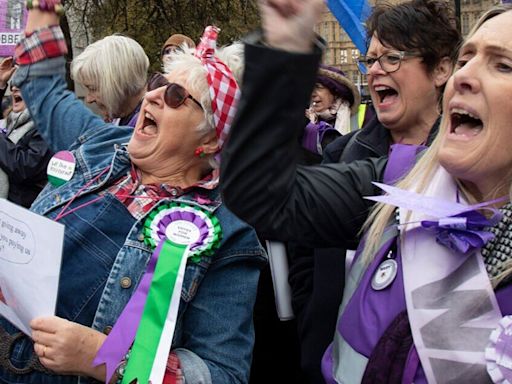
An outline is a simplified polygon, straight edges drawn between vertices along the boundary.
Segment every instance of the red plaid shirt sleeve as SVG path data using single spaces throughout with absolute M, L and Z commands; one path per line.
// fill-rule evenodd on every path
M 39 29 L 24 37 L 17 45 L 15 49 L 15 57 L 18 65 L 27 65 L 36 63 L 43 60 L 63 56 L 68 52 L 64 35 L 59 25 L 57 25 Z
M 178 357 L 175 352 L 171 352 L 168 358 L 166 369 L 164 377 L 162 384 L 183 384 L 183 377 L 182 372 L 180 368 L 180 362 Z

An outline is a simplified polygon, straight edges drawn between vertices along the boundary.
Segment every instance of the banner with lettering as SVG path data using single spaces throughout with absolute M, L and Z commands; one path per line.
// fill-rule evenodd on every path
M 26 22 L 27 14 L 25 7 L 25 0 L 0 0 L 0 57 L 12 56 L 14 53 L 14 48 L 19 41 Z

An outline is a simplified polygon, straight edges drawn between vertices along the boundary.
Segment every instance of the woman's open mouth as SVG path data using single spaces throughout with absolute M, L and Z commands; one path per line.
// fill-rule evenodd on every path
M 158 130 L 155 119 L 150 113 L 146 112 L 145 111 L 144 116 L 144 117 L 141 128 L 139 129 L 139 133 L 143 135 L 150 136 L 156 135 L 158 132 Z
M 374 88 L 378 96 L 378 99 L 379 103 L 383 103 L 392 101 L 392 98 L 396 98 L 398 96 L 398 92 L 394 89 L 392 87 L 380 85 Z
M 483 129 L 483 123 L 481 119 L 476 115 L 461 108 L 452 108 L 450 115 L 450 133 L 459 136 L 472 137 L 478 135 Z

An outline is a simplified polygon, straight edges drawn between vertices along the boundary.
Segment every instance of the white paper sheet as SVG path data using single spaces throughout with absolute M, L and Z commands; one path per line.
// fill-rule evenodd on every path
M 10 321 L 26 334 L 31 335 L 29 324 L 34 317 L 54 315 L 56 304 L 64 234 L 64 226 L 0 198 L 0 314 Z

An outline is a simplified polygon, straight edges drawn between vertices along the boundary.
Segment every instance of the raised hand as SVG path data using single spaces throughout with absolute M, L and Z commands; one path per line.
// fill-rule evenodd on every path
M 98 350 L 106 338 L 104 334 L 91 328 L 54 316 L 49 317 L 42 317 L 32 320 L 31 325 L 35 351 L 43 365 L 53 371 L 60 374 L 71 374 L 89 376 L 97 378 L 105 378 L 105 373 L 101 368 L 92 368 L 92 362 Z
M 6 88 L 8 82 L 12 76 L 16 68 L 14 65 L 14 61 L 12 57 L 8 57 L 3 59 L 0 63 L 0 88 L 2 89 Z
M 265 41 L 272 47 L 293 52 L 299 52 L 303 53 L 311 51 L 314 37 L 313 27 L 317 21 L 324 6 L 324 0 L 259 0 L 259 4 Z

